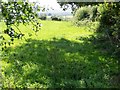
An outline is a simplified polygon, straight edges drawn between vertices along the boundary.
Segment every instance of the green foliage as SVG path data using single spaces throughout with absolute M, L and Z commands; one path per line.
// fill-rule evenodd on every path
M 1 2 L 1 13 L 2 19 L 1 21 L 5 23 L 6 27 L 5 31 L 4 29 L 4 34 L 6 34 L 11 38 L 11 42 L 5 42 L 1 44 L 11 43 L 9 44 L 13 43 L 14 39 L 17 38 L 19 39 L 20 38 L 24 36 L 25 34 L 24 35 L 18 27 L 20 23 L 23 23 L 25 25 L 31 23 L 33 24 L 33 28 L 35 29 L 32 29 L 36 32 L 39 31 L 40 27 L 39 28 L 39 23 L 36 18 L 37 16 L 37 15 L 33 10 L 33 6 L 35 6 L 27 2 Z M 5 40 L 4 35 L 1 36 L 2 40 Z M 14 26 L 19 30 L 17 31 L 12 27 Z M 4 50 L 4 47 L 3 48 Z
M 106 41 L 108 45 L 108 40 L 110 45 L 111 45 L 110 50 L 111 48 L 111 52 L 113 52 L 113 57 L 114 55 L 118 57 L 119 57 L 120 47 L 119 49 L 120 45 L 120 3 L 102 3 L 104 4 L 99 4 L 96 6 L 90 6 L 92 7 L 87 6 L 79 8 L 76 12 L 75 17 L 75 22 L 74 20 L 75 25 L 79 26 L 84 25 L 90 26 L 88 27 L 91 28 L 91 27 L 94 22 L 92 21 L 96 21 L 100 23 L 96 26 L 98 27 L 97 30 L 95 26 L 95 28 L 97 32 L 98 37 L 102 39 L 105 44 Z
M 78 8 L 90 5 L 94 6 L 92 5 L 97 5 L 101 3 L 104 3 L 102 2 L 90 2 L 92 1 L 88 2 L 84 2 L 84 3 L 80 1 L 81 2 L 77 1 L 79 2 L 71 2 L 71 0 L 65 0 L 65 2 L 62 1 L 64 0 L 57 0 L 57 1 L 62 8 L 64 9 L 62 10 L 67 10 L 69 6 L 71 8 L 73 16 Z
M 98 7 L 97 5 L 95 6 L 91 6 L 90 14 L 90 18 L 92 21 L 96 21 L 96 20 L 98 16 L 98 9 L 97 11 Z
M 102 5 L 100 5 L 99 9 L 100 15 L 101 13 L 100 18 L 100 28 L 98 28 L 97 33 L 101 33 L 102 34 L 98 34 L 98 36 L 104 39 L 105 38 L 107 38 L 107 42 L 109 39 L 109 43 L 110 42 L 113 54 L 113 55 L 117 55 L 115 56 L 119 57 L 120 50 L 119 46 L 120 48 L 120 3 L 106 3 Z M 102 36 L 99 36 L 100 35 Z
M 74 19 L 74 21 L 75 25 L 80 26 L 81 25 L 85 25 L 91 23 L 91 21 L 96 21 L 98 16 L 98 11 L 97 10 L 98 6 L 94 6 L 88 5 L 90 6 L 84 6 L 78 9 L 75 14 Z
M 79 21 L 84 19 L 88 19 L 90 16 L 89 12 L 89 8 L 87 7 L 83 7 L 79 8 L 76 12 L 75 16 L 75 20 Z
M 29 41 L 30 42 L 26 42 L 22 40 L 23 43 L 17 42 L 13 45 L 6 49 L 6 56 L 3 57 L 2 61 L 0 61 L 0 65 L 2 63 L 3 86 L 3 88 L 16 88 L 14 87 L 21 88 L 87 88 L 107 88 L 114 87 L 113 83 L 110 83 L 111 76 L 112 74 L 117 72 L 117 68 L 118 68 L 116 60 L 104 51 L 99 48 L 97 48 L 97 44 L 93 43 L 89 40 L 90 36 L 88 35 L 93 35 L 93 32 L 87 30 L 82 27 L 76 27 L 71 25 L 71 24 L 72 23 L 60 21 L 62 22 L 54 21 L 42 21 L 43 26 L 44 26 L 40 32 L 38 32 L 39 37 L 34 36 L 28 37 Z M 21 29 L 23 26 L 22 24 Z M 22 28 L 25 29 L 27 28 Z
M 87 19 L 91 21 L 95 21 L 97 19 L 99 11 L 98 13 L 98 6 L 96 5 L 92 5 L 94 6 L 88 5 L 90 6 L 84 6 L 78 9 L 76 12 L 74 17 L 76 18 L 74 19 L 78 21 Z

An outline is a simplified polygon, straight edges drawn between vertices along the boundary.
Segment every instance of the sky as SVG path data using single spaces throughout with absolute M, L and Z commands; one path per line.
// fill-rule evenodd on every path
M 60 7 L 56 0 L 28 0 L 31 2 L 36 2 L 40 3 L 41 6 L 50 7 L 57 8 L 55 9 L 60 9 Z
M 38 2 L 41 7 L 44 7 L 50 9 L 44 12 L 45 13 L 51 13 L 55 15 L 58 14 L 59 15 L 63 15 L 61 14 L 65 15 L 63 14 L 67 15 L 65 14 L 71 14 L 71 10 L 70 7 L 67 11 L 63 11 L 63 10 L 57 2 L 56 0 L 28 0 L 31 2 Z

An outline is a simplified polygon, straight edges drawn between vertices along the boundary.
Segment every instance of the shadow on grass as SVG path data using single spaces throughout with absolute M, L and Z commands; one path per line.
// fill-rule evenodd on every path
M 3 87 L 18 87 L 43 88 L 47 87 L 52 88 L 56 88 L 63 87 L 70 88 L 81 87 L 79 88 L 88 87 L 95 87 L 99 88 L 104 87 L 113 87 L 110 83 L 110 75 L 116 72 L 118 67 L 116 61 L 113 59 L 103 51 L 96 48 L 96 44 L 91 43 L 91 42 L 86 39 L 85 38 L 83 43 L 79 43 L 70 41 L 63 38 L 59 39 L 55 39 L 51 41 L 42 40 L 44 41 L 36 40 L 29 40 L 29 42 L 18 47 L 11 51 L 7 60 L 6 60 L 10 65 L 6 67 L 4 67 L 4 80 Z

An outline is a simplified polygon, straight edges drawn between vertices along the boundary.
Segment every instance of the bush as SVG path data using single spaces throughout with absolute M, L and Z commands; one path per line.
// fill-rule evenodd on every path
M 119 56 L 120 50 L 120 3 L 103 3 L 105 4 L 100 4 L 97 6 L 90 6 L 92 7 L 87 6 L 79 8 L 76 12 L 74 17 L 75 19 L 75 24 L 79 26 L 81 25 L 85 25 L 90 23 L 90 21 L 94 21 L 95 20 L 99 21 L 99 25 L 100 25 L 97 29 L 97 36 L 103 40 L 106 40 L 101 43 L 104 43 L 109 42 L 110 48 L 112 53 L 116 58 L 116 56 L 120 58 L 120 54 Z M 108 43 L 105 45 L 108 46 Z
M 97 12 L 98 6 L 92 6 L 90 12 L 90 18 L 93 22 L 94 21 L 97 19 L 98 15 L 98 10 Z
M 98 36 L 102 38 L 107 38 L 107 40 L 102 43 L 104 43 L 108 41 L 111 43 L 108 43 L 112 46 L 109 48 L 113 48 L 113 50 L 111 51 L 113 55 L 114 55 L 120 58 L 120 54 L 119 56 L 120 50 L 120 10 L 119 12 L 120 8 L 119 9 L 120 5 L 119 3 L 111 3 L 113 4 L 109 3 L 106 3 L 102 5 L 99 5 L 98 9 L 100 21 L 100 26 L 97 31 L 98 35 L 101 34 L 105 36 Z M 106 46 L 108 46 L 107 44 Z
M 76 12 L 74 16 L 74 18 L 75 22 L 87 20 L 92 21 L 96 21 L 98 17 L 98 10 L 97 12 L 98 6 L 85 6 L 80 8 L 79 8 Z
M 47 15 L 46 14 L 42 14 L 40 17 L 41 20 L 46 20 L 47 19 Z
M 89 12 L 89 8 L 85 6 L 86 7 L 82 7 L 77 10 L 74 17 L 76 21 L 78 21 L 82 20 L 86 18 L 89 18 L 90 16 Z
M 60 17 L 56 16 L 51 16 L 51 19 L 57 21 L 62 21 L 62 19 Z

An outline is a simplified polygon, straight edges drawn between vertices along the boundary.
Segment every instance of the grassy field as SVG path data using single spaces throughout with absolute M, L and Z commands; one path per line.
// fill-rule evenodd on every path
M 12 88 L 18 87 L 35 88 L 45 88 L 74 87 L 72 88 L 78 87 L 82 88 L 89 87 L 106 88 L 104 87 L 114 87 L 114 84 L 110 82 L 111 74 L 117 72 L 118 68 L 118 66 L 116 60 L 108 55 L 106 52 L 98 48 L 96 48 L 96 44 L 90 42 L 87 38 L 94 34 L 93 30 L 89 31 L 86 27 L 78 27 L 74 26 L 69 22 L 61 21 L 41 21 L 42 25 L 41 30 L 37 33 L 37 37 L 31 29 L 30 31 L 31 26 L 26 26 L 26 27 L 22 25 L 21 24 L 19 28 L 23 31 L 22 32 L 26 34 L 25 38 L 30 42 L 26 42 L 23 38 L 22 40 L 17 40 L 16 38 L 14 45 L 8 46 L 2 60 L 1 59 L 0 63 L 2 66 L 2 75 L 3 87 Z M 3 24 L 1 22 L 2 27 L 0 27 L 0 29 L 4 29 L 5 28 Z M 30 37 L 29 38 L 29 33 L 34 34 Z M 8 38 L 7 35 L 6 38 Z

